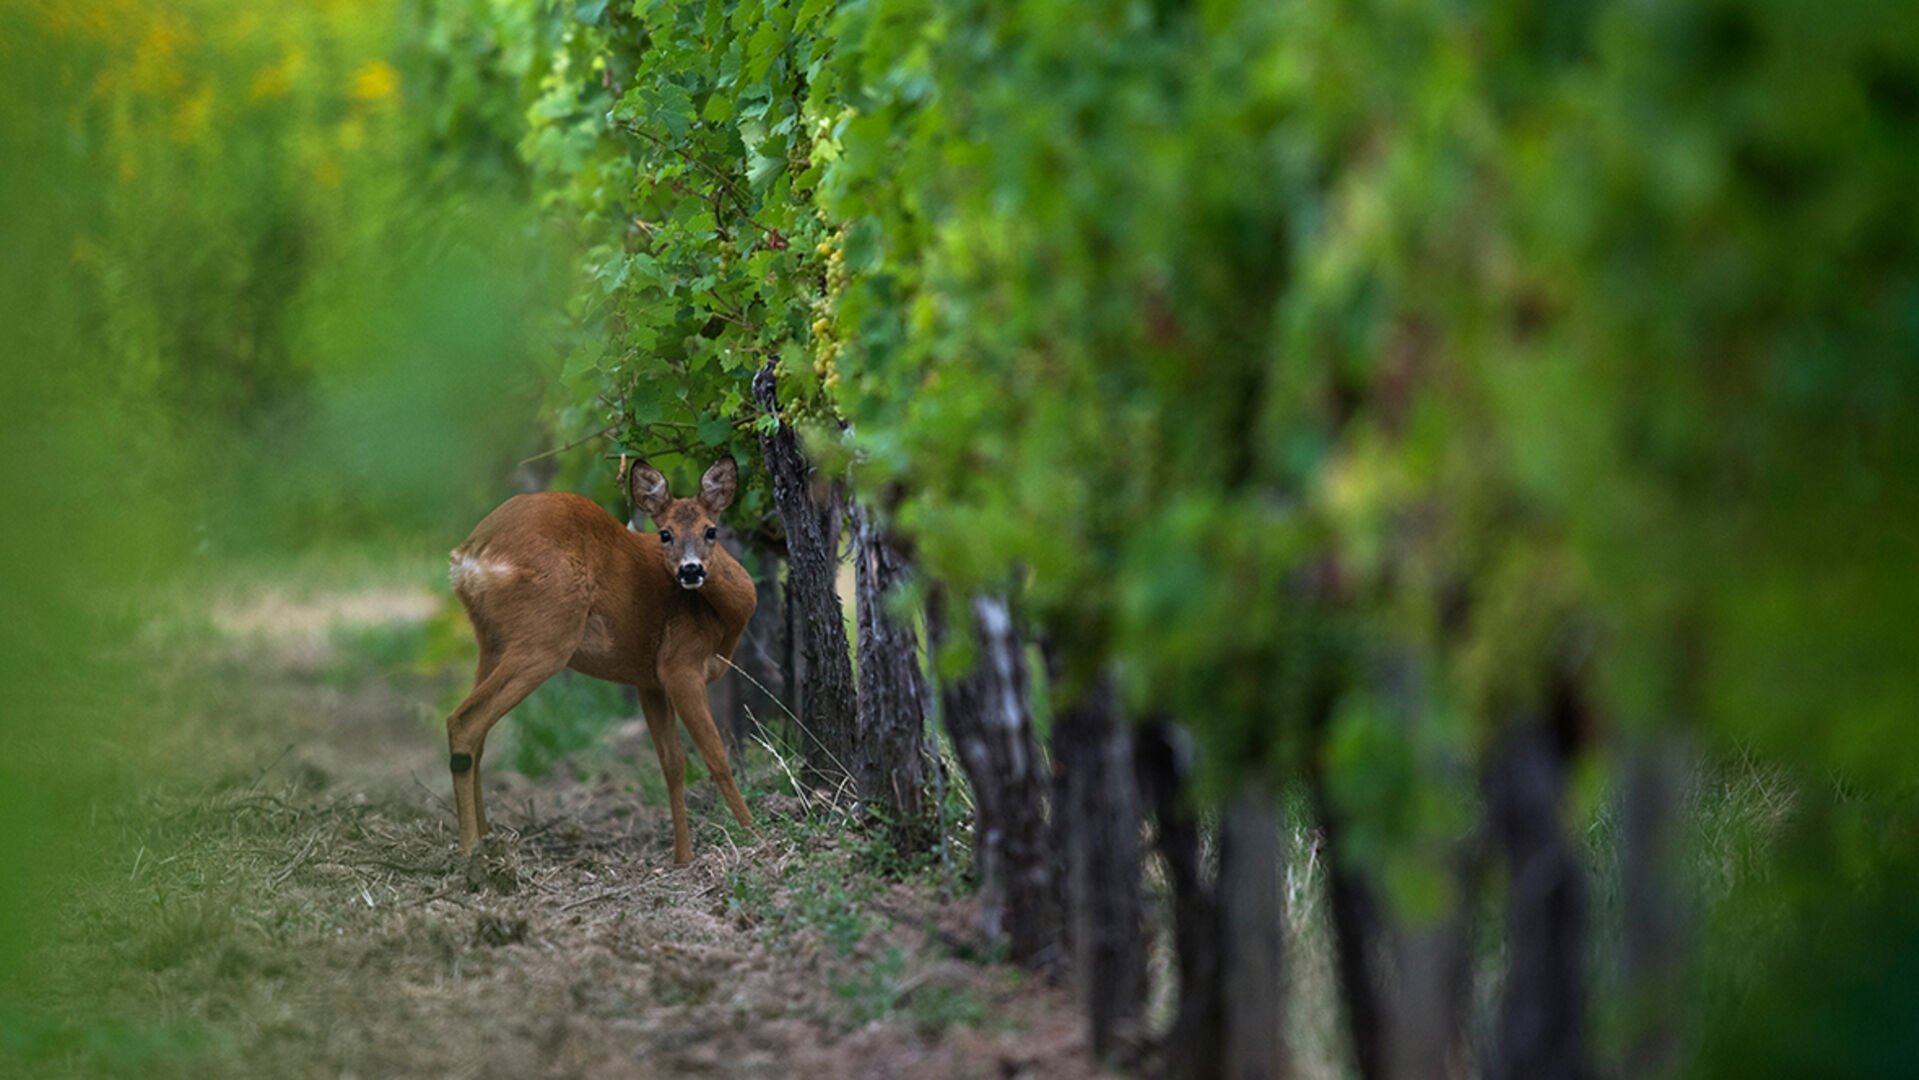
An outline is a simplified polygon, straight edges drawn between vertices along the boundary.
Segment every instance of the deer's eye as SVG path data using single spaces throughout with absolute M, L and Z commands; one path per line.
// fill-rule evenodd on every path
M 673 540 L 673 535 L 670 529 L 663 529 L 658 533 L 662 543 L 670 544 Z
M 712 541 L 717 538 L 717 528 L 709 526 L 705 531 L 705 540 Z

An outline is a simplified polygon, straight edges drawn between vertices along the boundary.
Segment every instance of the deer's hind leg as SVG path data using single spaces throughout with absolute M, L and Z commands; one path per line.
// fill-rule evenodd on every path
M 478 834 L 483 838 L 491 832 L 485 810 L 483 786 L 478 780 L 484 753 L 484 737 L 472 751 L 472 760 L 474 813 Z M 475 678 L 475 687 L 480 686 L 498 665 L 501 651 L 480 634 L 479 653 Z
M 446 726 L 461 851 L 472 853 L 488 829 L 481 792 L 479 768 L 488 731 L 541 684 L 566 666 L 583 636 L 587 611 L 583 604 L 576 615 L 515 622 L 495 617 L 483 617 L 474 598 L 463 593 L 480 645 L 481 656 L 474 689 L 448 716 Z M 486 598 L 496 601 L 516 599 L 507 596 Z M 517 592 L 534 586 L 525 581 Z

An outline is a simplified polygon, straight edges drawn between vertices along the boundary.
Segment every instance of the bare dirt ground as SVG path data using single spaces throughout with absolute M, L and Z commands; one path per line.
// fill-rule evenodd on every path
M 465 684 L 463 672 L 342 668 L 340 634 L 444 618 L 443 602 L 427 589 L 383 588 L 297 594 L 256 587 L 213 605 L 203 663 L 182 663 L 153 699 L 171 718 L 153 749 L 152 783 L 97 808 L 104 861 L 70 897 L 46 946 L 41 1011 L 67 1019 L 23 1058 L 37 1075 L 600 1077 L 1078 1077 L 1094 1075 L 1067 990 L 977 956 L 964 901 L 945 901 L 926 874 L 890 880 L 873 846 L 829 812 L 777 791 L 779 771 L 763 752 L 747 768 L 760 837 L 732 837 L 710 782 L 691 787 L 697 859 L 685 870 L 670 867 L 670 829 L 643 723 L 621 724 L 587 766 L 571 762 L 538 782 L 489 765 L 485 779 L 497 839 L 475 863 L 457 857 L 438 714 Z

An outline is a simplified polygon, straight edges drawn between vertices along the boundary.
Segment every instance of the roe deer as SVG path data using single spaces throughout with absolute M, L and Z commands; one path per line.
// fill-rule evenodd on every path
M 709 711 L 706 687 L 723 673 L 756 606 L 750 575 L 717 541 L 717 517 L 735 497 L 738 467 L 729 455 L 706 470 L 694 499 L 672 499 L 663 475 L 643 461 L 635 461 L 625 481 L 633 504 L 654 519 L 658 533 L 630 531 L 590 499 L 569 493 L 543 492 L 514 496 L 482 520 L 451 556 L 450 579 L 468 614 L 480 649 L 475 687 L 446 720 L 461 850 L 470 854 L 488 831 L 481 788 L 480 768 L 487 731 L 538 686 L 564 668 L 636 687 L 670 797 L 676 866 L 691 862 L 683 783 L 685 755 L 672 719 L 676 711 L 740 825 L 751 829 L 753 820 L 732 778 L 725 747 Z

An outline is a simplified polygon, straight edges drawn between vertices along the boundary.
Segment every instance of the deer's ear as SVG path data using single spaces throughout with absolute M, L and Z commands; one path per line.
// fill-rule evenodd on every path
M 700 485 L 699 502 L 711 513 L 717 516 L 732 502 L 737 492 L 738 476 L 738 467 L 734 458 L 729 455 L 722 458 L 709 468 L 703 476 Z
M 670 501 L 667 481 L 663 474 L 643 460 L 635 460 L 630 467 L 627 478 L 627 490 L 633 506 L 640 511 L 655 517 L 664 510 Z

